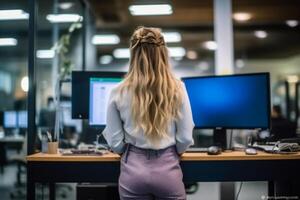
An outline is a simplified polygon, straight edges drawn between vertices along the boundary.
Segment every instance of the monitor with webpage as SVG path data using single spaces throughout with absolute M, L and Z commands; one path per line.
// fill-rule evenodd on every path
M 90 93 L 89 95 L 90 87 L 90 78 L 120 78 L 124 77 L 125 73 L 126 72 L 121 72 L 99 71 L 72 71 L 72 95 L 71 99 L 72 105 L 71 109 L 72 119 L 89 119 L 89 99 Z
M 106 124 L 106 118 L 108 102 L 110 94 L 113 88 L 115 88 L 119 83 L 122 79 L 123 78 L 112 78 L 114 77 L 108 78 L 110 77 L 96 78 L 92 77 L 91 79 L 90 77 L 90 89 L 89 116 L 89 123 L 90 125 L 99 126 L 105 126 Z

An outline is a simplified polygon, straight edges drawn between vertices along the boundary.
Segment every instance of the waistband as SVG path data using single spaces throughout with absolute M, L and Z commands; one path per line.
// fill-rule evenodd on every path
M 149 154 L 154 153 L 154 154 L 156 153 L 160 154 L 166 152 L 177 152 L 176 149 L 175 145 L 162 149 L 154 150 L 156 149 L 146 149 L 140 148 L 130 144 L 127 144 L 126 146 L 126 150 L 128 151 L 132 151 L 137 153 L 146 154 L 151 153 Z
M 146 157 L 147 155 L 148 161 L 152 156 L 159 157 L 161 154 L 169 152 L 173 152 L 177 154 L 176 146 L 175 145 L 162 149 L 157 150 L 151 149 L 145 149 L 134 146 L 130 144 L 126 144 L 126 148 L 124 154 L 124 161 L 127 162 L 127 160 L 129 152 L 132 152 L 145 155 Z

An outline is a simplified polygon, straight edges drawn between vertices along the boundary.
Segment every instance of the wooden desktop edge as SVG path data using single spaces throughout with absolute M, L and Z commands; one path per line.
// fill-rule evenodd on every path
M 184 153 L 181 157 L 181 161 L 232 161 L 236 160 L 240 161 L 249 160 L 300 160 L 300 153 L 290 154 L 269 154 L 259 151 L 257 155 L 247 155 L 242 151 L 235 151 L 233 152 L 225 152 L 219 155 L 208 155 L 205 153 Z M 49 162 L 101 162 L 120 161 L 120 156 L 114 153 L 110 153 L 100 156 L 95 155 L 72 156 L 74 155 L 67 156 L 59 154 L 54 154 L 36 153 L 26 157 L 28 162 L 44 162 L 42 161 Z

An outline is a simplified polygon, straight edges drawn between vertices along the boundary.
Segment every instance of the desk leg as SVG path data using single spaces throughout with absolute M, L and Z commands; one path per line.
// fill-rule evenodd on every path
M 274 197 L 275 196 L 274 191 L 275 193 L 274 188 L 274 181 L 268 181 L 268 196 L 270 197 Z
M 31 178 L 30 168 L 28 165 L 27 170 L 27 200 L 35 200 L 35 181 L 34 183 L 32 176 Z
M 221 182 L 220 185 L 220 200 L 234 200 L 235 198 L 235 183 L 233 182 Z
M 49 197 L 50 195 L 49 199 L 51 200 L 55 200 L 55 195 L 56 197 L 55 190 L 55 183 L 49 183 Z

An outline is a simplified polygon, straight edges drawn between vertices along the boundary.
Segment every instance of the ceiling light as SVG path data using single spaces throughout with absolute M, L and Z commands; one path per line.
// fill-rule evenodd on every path
M 192 50 L 189 50 L 186 55 L 187 58 L 191 60 L 193 60 L 197 59 L 198 56 L 196 51 Z
M 286 20 L 286 24 L 290 27 L 294 27 L 298 26 L 299 22 L 300 21 L 294 20 Z
M 59 4 L 59 8 L 63 10 L 66 10 L 71 8 L 74 4 L 75 3 L 69 2 L 62 2 L 60 3 Z
M 115 49 L 113 52 L 113 56 L 116 58 L 122 58 L 120 59 L 125 58 L 129 58 L 130 56 L 130 52 L 128 48 L 117 48 L 119 49 Z
M 133 5 L 129 6 L 129 10 L 131 14 L 132 15 L 136 16 L 143 15 L 170 15 L 173 13 L 172 6 L 168 4 L 155 4 L 151 5 Z
M 182 47 L 170 47 L 168 48 L 170 57 L 181 57 L 185 56 L 186 52 L 186 50 Z
M 292 83 L 297 83 L 299 81 L 299 77 L 296 75 L 291 75 L 287 76 L 287 82 Z
M 162 34 L 166 43 L 174 43 L 179 42 L 181 41 L 181 37 L 180 33 L 176 32 L 163 32 Z
M 233 16 L 234 20 L 239 21 L 241 22 L 250 20 L 251 19 L 251 15 L 250 13 L 242 12 L 236 12 L 238 13 L 234 13 Z
M 17 40 L 14 38 L 0 38 L 0 46 L 16 46 L 17 44 Z
M 110 64 L 112 62 L 113 58 L 111 55 L 105 55 L 101 56 L 99 60 L 100 64 Z
M 207 41 L 203 43 L 203 47 L 209 50 L 213 51 L 217 49 L 217 43 L 214 41 Z
M 267 32 L 262 30 L 258 30 L 254 32 L 254 35 L 258 38 L 262 39 L 266 38 L 268 34 L 267 33 Z
M 28 92 L 29 85 L 29 81 L 28 76 L 24 76 L 21 80 L 21 88 L 24 92 Z
M 27 19 L 29 18 L 29 14 L 20 9 L 16 9 L 12 10 L 0 10 L 0 20 L 22 20 Z
M 37 53 L 36 54 L 37 58 L 46 59 L 50 58 L 54 58 L 55 54 L 54 50 L 37 50 Z
M 77 14 L 50 14 L 46 16 L 46 19 L 52 23 L 68 23 L 73 22 L 82 21 L 82 16 L 81 16 Z
M 117 44 L 121 41 L 120 40 L 119 36 L 114 34 L 109 34 L 111 35 L 94 35 L 92 39 L 92 44 L 97 45 L 106 45 Z

